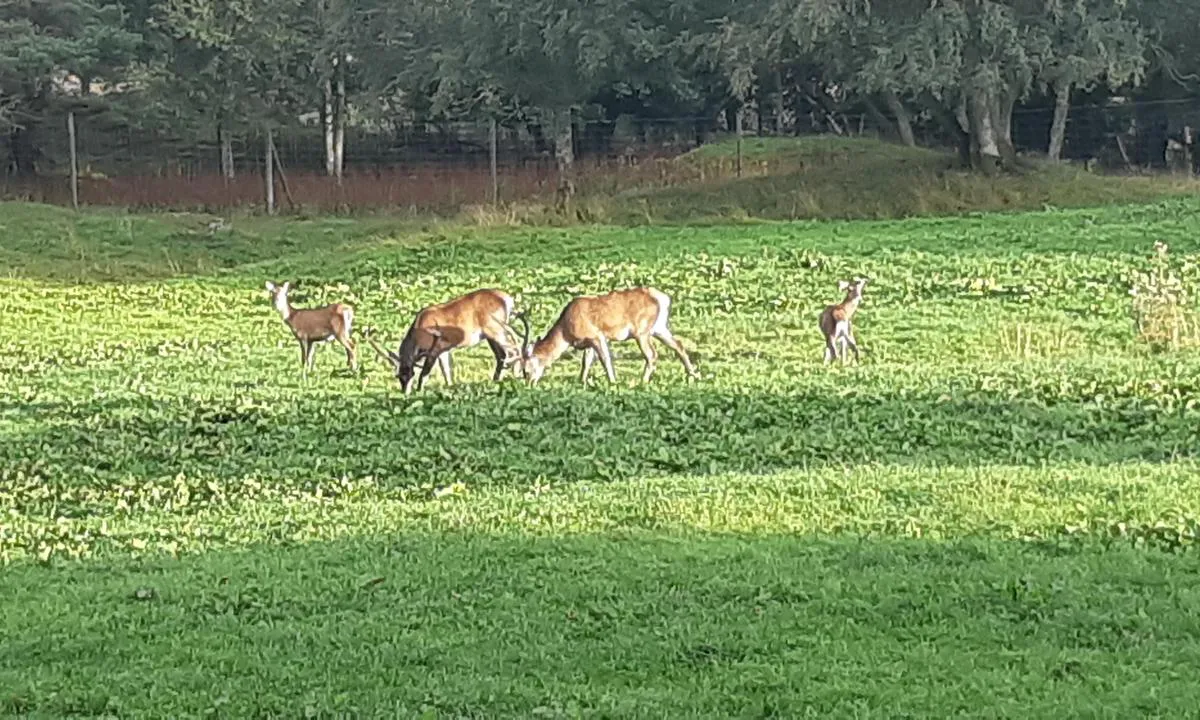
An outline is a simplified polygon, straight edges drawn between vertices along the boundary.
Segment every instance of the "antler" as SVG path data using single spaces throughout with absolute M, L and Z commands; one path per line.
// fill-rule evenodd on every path
M 382 349 L 374 339 L 374 328 L 369 328 L 364 330 L 363 335 L 371 346 L 380 357 L 382 359 L 391 365 L 395 365 L 395 361 L 392 356 Z
M 531 326 L 525 311 L 521 311 L 513 315 L 521 321 L 524 328 L 524 333 L 522 337 L 522 351 L 528 350 L 531 333 Z
M 501 324 L 507 334 L 521 339 L 521 346 L 516 352 L 515 357 L 511 354 L 507 353 L 506 362 L 511 362 L 523 355 L 523 351 L 528 347 L 530 334 L 530 325 L 525 311 L 518 311 L 512 315 L 521 321 L 524 327 L 524 333 L 520 333 L 507 322 L 501 321 Z

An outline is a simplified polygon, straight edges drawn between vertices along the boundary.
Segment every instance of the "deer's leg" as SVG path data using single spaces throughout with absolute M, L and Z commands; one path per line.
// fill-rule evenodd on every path
M 656 360 L 656 353 L 650 342 L 650 336 L 640 336 L 636 338 L 637 343 L 645 358 L 645 363 L 643 375 L 643 382 L 648 383 L 655 370 Z
M 442 374 L 447 386 L 453 385 L 452 379 L 451 356 L 449 352 L 445 352 L 438 356 L 437 361 Z
M 582 363 L 580 379 L 582 384 L 587 385 L 589 380 L 589 375 L 597 353 L 590 347 L 583 349 L 582 356 Z
M 501 343 L 489 337 L 486 340 L 493 353 L 496 363 L 492 381 L 497 382 L 502 378 L 503 372 L 506 366 L 506 361 L 509 356 L 509 354 Z
M 688 375 L 693 378 L 699 376 L 686 351 L 683 347 L 668 329 L 663 330 L 653 334 L 657 338 L 671 349 L 677 356 L 683 365 Z
M 837 357 L 837 351 L 835 343 L 832 338 L 826 337 L 826 346 L 824 354 L 824 363 L 828 364 Z
M 613 365 L 609 343 L 606 338 L 600 337 L 594 345 L 595 350 L 599 357 L 611 384 L 616 382 L 616 377 Z
M 357 368 L 357 362 L 356 351 L 348 333 L 336 334 L 336 339 L 346 349 L 348 367 L 354 372 Z
M 422 362 L 422 367 L 417 379 L 417 389 L 422 390 L 423 389 L 428 376 L 437 362 L 436 358 L 427 355 Z
M 833 341 L 835 348 L 835 354 L 844 366 L 847 362 L 847 346 L 846 337 L 847 327 L 844 322 L 839 322 L 835 327 Z
M 859 350 L 852 331 L 849 328 L 845 336 L 845 341 L 848 345 L 854 356 L 855 363 L 859 363 Z
M 304 359 L 305 376 L 313 370 L 315 363 L 315 357 L 316 343 L 310 340 L 304 340 L 302 344 Z

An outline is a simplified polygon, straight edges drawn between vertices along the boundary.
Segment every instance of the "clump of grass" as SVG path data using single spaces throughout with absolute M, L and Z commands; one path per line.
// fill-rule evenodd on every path
M 479 204 L 469 205 L 464 208 L 463 215 L 468 222 L 479 227 L 512 227 L 520 224 L 520 215 L 517 205 L 509 202 L 508 204 Z
M 1004 358 L 1032 359 L 1070 354 L 1080 343 L 1079 335 L 1064 326 L 1041 326 L 1031 323 L 1018 323 L 1002 328 L 999 341 L 1000 353 Z
M 1200 345 L 1200 320 L 1191 305 L 1191 291 L 1184 279 L 1190 268 L 1190 260 L 1175 261 L 1170 254 L 1168 244 L 1158 240 L 1154 245 L 1154 251 L 1148 271 L 1135 271 L 1132 275 L 1130 291 L 1132 316 L 1138 338 L 1157 350 L 1176 350 Z

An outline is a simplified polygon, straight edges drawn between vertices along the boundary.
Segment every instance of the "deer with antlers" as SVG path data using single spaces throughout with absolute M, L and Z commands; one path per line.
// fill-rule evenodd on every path
M 844 365 L 847 360 L 846 349 L 851 349 L 856 363 L 859 359 L 859 350 L 853 334 L 852 320 L 862 300 L 863 289 L 868 281 L 864 278 L 856 278 L 852 281 L 839 280 L 838 289 L 846 293 L 845 298 L 839 303 L 826 306 L 819 317 L 819 326 L 825 339 L 826 346 L 824 357 L 825 365 L 839 357 Z M 842 347 L 839 353 L 838 344 Z
M 297 309 L 292 306 L 288 297 L 290 282 L 278 286 L 268 280 L 264 285 L 270 294 L 274 306 L 300 345 L 303 377 L 307 379 L 315 360 L 315 349 L 317 344 L 335 339 L 346 349 L 348 366 L 353 371 L 357 369 L 356 352 L 351 339 L 354 311 L 351 306 L 341 303 L 335 303 L 315 308 Z
M 523 373 L 530 385 L 536 384 L 549 366 L 571 348 L 583 350 L 581 382 L 587 385 L 589 372 L 597 355 L 600 359 L 610 382 L 616 382 L 609 343 L 635 339 L 645 358 L 643 382 L 648 382 L 655 370 L 657 355 L 650 341 L 652 336 L 673 350 L 683 365 L 690 379 L 698 378 L 698 374 L 682 345 L 676 340 L 668 326 L 671 298 L 666 294 L 649 286 L 614 291 L 604 295 L 576 297 L 567 303 L 554 324 L 541 338 L 531 344 L 528 320 L 521 318 L 525 328 L 522 357 Z
M 417 381 L 417 389 L 422 389 L 434 363 L 438 365 L 447 385 L 452 384 L 450 352 L 456 349 L 472 347 L 485 340 L 495 355 L 494 381 L 500 381 L 504 370 L 519 360 L 518 334 L 507 322 L 513 315 L 514 299 L 506 293 L 491 289 L 480 289 L 443 303 L 427 306 L 418 312 L 403 339 L 397 352 L 385 351 L 368 335 L 367 339 L 380 357 L 391 365 L 406 395 L 410 393 L 418 364 L 422 366 Z

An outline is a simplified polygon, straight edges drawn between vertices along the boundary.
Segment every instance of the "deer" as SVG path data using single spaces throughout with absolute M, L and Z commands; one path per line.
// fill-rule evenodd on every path
M 616 382 L 609 343 L 635 339 L 645 359 L 643 382 L 648 383 L 656 368 L 657 355 L 650 341 L 651 337 L 656 338 L 672 350 L 682 363 L 689 379 L 694 380 L 699 376 L 686 351 L 668 328 L 671 297 L 653 287 L 636 287 L 594 296 L 577 296 L 568 302 L 551 328 L 539 339 L 530 344 L 530 330 L 527 318 L 521 317 L 525 332 L 522 341 L 522 373 L 529 385 L 536 385 L 550 365 L 571 348 L 583 350 L 580 380 L 586 387 L 594 360 L 598 354 L 610 382 Z
M 839 290 L 846 293 L 845 298 L 839 303 L 829 305 L 824 308 L 819 317 L 819 326 L 825 339 L 824 363 L 827 364 L 839 357 L 844 365 L 847 361 L 846 351 L 847 347 L 853 352 L 856 364 L 859 359 L 859 350 L 853 334 L 852 320 L 862 300 L 863 290 L 868 281 L 864 278 L 856 278 L 852 281 L 841 280 L 838 284 Z M 839 342 L 841 346 L 840 354 L 838 350 Z
M 514 300 L 509 294 L 485 287 L 445 302 L 424 307 L 415 316 L 397 352 L 385 351 L 368 335 L 368 340 L 378 355 L 391 366 L 406 395 L 411 393 L 416 366 L 422 365 L 416 388 L 423 389 L 427 377 L 437 363 L 447 385 L 453 385 L 450 355 L 452 350 L 469 348 L 485 340 L 495 356 L 494 382 L 499 382 L 505 369 L 515 364 L 520 358 L 517 333 L 507 322 L 514 315 Z
M 356 352 L 351 339 L 354 311 L 351 305 L 336 303 L 314 308 L 297 309 L 292 306 L 289 300 L 290 281 L 280 285 L 267 281 L 265 286 L 270 295 L 275 308 L 300 345 L 303 376 L 306 380 L 314 364 L 315 357 L 314 352 L 317 344 L 336 339 L 346 350 L 348 367 L 354 372 L 357 368 Z

